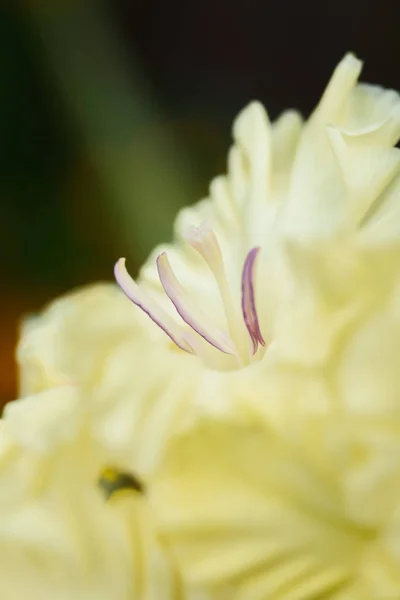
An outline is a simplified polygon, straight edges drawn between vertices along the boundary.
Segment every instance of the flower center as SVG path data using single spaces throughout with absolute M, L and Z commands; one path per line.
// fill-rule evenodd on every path
M 122 472 L 112 467 L 108 467 L 101 472 L 99 479 L 98 484 L 104 495 L 107 501 L 113 497 L 118 493 L 128 491 L 142 494 L 145 492 L 143 483 L 138 478 L 131 474 Z
M 260 327 L 256 307 L 254 282 L 256 261 L 260 248 L 256 247 L 250 250 L 244 262 L 241 279 L 241 302 L 236 300 L 229 283 L 220 246 L 213 230 L 204 224 L 199 227 L 192 226 L 185 231 L 184 238 L 191 247 L 196 250 L 208 266 L 216 282 L 224 311 L 226 326 L 222 328 L 205 312 L 196 300 L 185 288 L 177 278 L 171 266 L 166 252 L 161 253 L 156 260 L 160 282 L 167 296 L 175 308 L 182 322 L 178 322 L 159 304 L 148 295 L 129 275 L 125 267 L 125 259 L 121 257 L 115 266 L 115 277 L 121 288 L 130 300 L 144 311 L 170 338 L 181 350 L 198 355 L 210 362 L 205 355 L 209 353 L 209 347 L 233 358 L 236 367 L 247 365 L 261 346 L 266 346 Z

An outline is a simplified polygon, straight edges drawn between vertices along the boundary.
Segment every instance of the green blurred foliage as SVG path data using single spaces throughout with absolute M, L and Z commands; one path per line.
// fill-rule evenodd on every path
M 2 9 L 0 23 L 0 195 L 1 207 L 0 232 L 5 260 L 1 261 L 2 279 L 7 275 L 8 282 L 27 286 L 72 281 L 73 277 L 69 272 L 72 263 L 63 259 L 68 250 L 76 254 L 75 240 L 71 240 L 63 213 L 64 209 L 62 202 L 56 200 L 60 194 L 61 181 L 73 162 L 76 149 L 71 139 L 63 131 L 59 108 L 51 102 L 50 85 L 34 54 L 31 31 L 16 11 Z
M 130 258 L 130 270 L 136 270 L 155 243 L 171 239 L 173 218 L 180 207 L 205 194 L 209 168 L 202 172 L 202 165 L 215 161 L 221 146 L 210 132 L 216 152 L 202 151 L 208 143 L 195 146 L 208 127 L 169 121 L 148 83 L 135 56 L 125 46 L 116 21 L 106 2 L 90 0 L 80 3 L 67 0 L 63 2 L 38 2 L 1 10 L 0 19 L 1 82 L 0 111 L 0 192 L 1 206 L 0 233 L 6 261 L 2 262 L 2 279 L 10 288 L 29 290 L 50 289 L 61 292 L 73 286 L 102 278 L 111 279 L 113 263 L 121 254 Z

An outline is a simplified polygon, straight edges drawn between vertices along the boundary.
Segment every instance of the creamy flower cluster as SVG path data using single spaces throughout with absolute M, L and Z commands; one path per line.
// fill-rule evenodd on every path
M 262 105 L 253 102 L 235 120 L 227 174 L 212 181 L 209 197 L 177 215 L 174 243 L 155 249 L 134 282 L 121 259 L 114 270 L 120 287 L 99 284 L 57 300 L 38 316 L 25 321 L 17 352 L 22 398 L 7 406 L 0 427 L 0 581 L 2 598 L 155 600 L 399 600 L 400 596 L 400 152 L 395 146 L 400 136 L 400 98 L 395 92 L 357 82 L 362 63 L 348 54 L 336 69 L 316 109 L 306 122 L 292 110 L 271 124 Z

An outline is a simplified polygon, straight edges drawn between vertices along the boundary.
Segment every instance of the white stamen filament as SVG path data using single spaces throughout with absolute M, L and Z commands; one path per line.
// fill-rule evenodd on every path
M 188 352 L 193 353 L 193 349 L 186 339 L 186 334 L 185 329 L 175 322 L 162 307 L 145 292 L 140 287 L 130 276 L 125 267 L 125 258 L 120 258 L 115 265 L 114 270 L 116 281 L 129 299 L 146 313 L 170 338 L 179 348 Z
M 222 252 L 214 231 L 209 228 L 205 222 L 198 227 L 192 226 L 187 228 L 183 236 L 190 246 L 194 248 L 203 258 L 214 276 L 217 283 L 223 305 L 229 332 L 237 350 L 237 353 L 243 362 L 247 362 L 250 350 L 245 328 L 239 308 L 235 308 L 225 269 Z
M 166 293 L 174 305 L 178 313 L 187 324 L 202 337 L 212 345 L 221 351 L 228 354 L 236 354 L 236 348 L 229 336 L 224 332 L 219 330 L 215 325 L 190 296 L 179 282 L 172 269 L 166 253 L 162 253 L 157 259 L 157 264 L 160 280 Z
M 161 253 L 157 259 L 157 267 L 161 285 L 181 318 L 188 327 L 178 324 L 173 317 L 153 299 L 130 277 L 125 267 L 125 259 L 121 258 L 115 265 L 116 280 L 128 298 L 145 312 L 170 338 L 179 348 L 202 357 L 207 365 L 212 346 L 221 352 L 232 357 L 238 367 L 252 362 L 260 344 L 265 345 L 259 325 L 254 298 L 254 267 L 259 248 L 253 248 L 248 254 L 243 267 L 241 286 L 241 302 L 236 307 L 231 291 L 224 263 L 222 252 L 215 233 L 204 224 L 199 227 L 191 227 L 183 234 L 186 240 L 201 256 L 208 266 L 216 281 L 226 316 L 227 331 L 222 330 L 202 309 L 193 295 L 189 294 L 177 278 L 170 264 L 166 252 Z

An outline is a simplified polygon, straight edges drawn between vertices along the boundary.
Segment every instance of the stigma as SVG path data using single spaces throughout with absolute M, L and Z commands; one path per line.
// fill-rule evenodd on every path
M 155 259 L 160 283 L 168 300 L 177 312 L 176 319 L 159 303 L 154 300 L 143 288 L 131 278 L 127 271 L 124 257 L 118 260 L 114 269 L 116 280 L 127 297 L 167 334 L 177 347 L 186 352 L 199 356 L 209 363 L 210 349 L 212 357 L 220 354 L 231 358 L 224 363 L 231 364 L 231 368 L 243 366 L 253 361 L 260 348 L 266 345 L 260 326 L 256 305 L 255 288 L 255 273 L 260 247 L 251 248 L 246 257 L 241 272 L 241 282 L 240 289 L 233 293 L 226 272 L 223 255 L 217 238 L 213 230 L 204 223 L 198 227 L 193 226 L 185 230 L 184 239 L 201 257 L 207 265 L 217 285 L 219 298 L 215 300 L 223 303 L 224 323 L 217 323 L 212 314 L 205 312 L 193 295 L 177 277 L 171 265 L 166 251 L 162 253 Z

